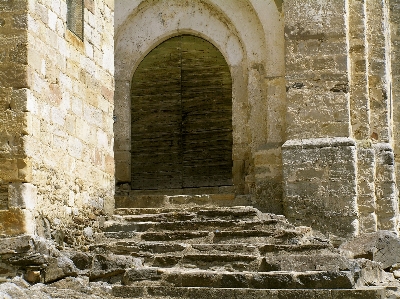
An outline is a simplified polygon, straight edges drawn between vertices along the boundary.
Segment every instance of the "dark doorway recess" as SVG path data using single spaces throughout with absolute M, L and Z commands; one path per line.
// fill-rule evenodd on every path
M 155 48 L 145 57 L 136 70 L 132 80 L 131 89 L 131 157 L 132 189 L 146 190 L 153 189 L 169 189 L 232 185 L 232 84 L 229 67 L 224 58 L 217 48 L 204 39 L 189 35 L 182 35 L 167 40 Z

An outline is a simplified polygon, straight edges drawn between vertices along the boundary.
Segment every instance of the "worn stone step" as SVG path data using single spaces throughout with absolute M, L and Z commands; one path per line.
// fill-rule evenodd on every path
M 140 269 L 128 269 L 125 273 L 122 279 L 122 283 L 126 285 L 132 285 L 138 282 L 149 281 L 155 282 L 161 286 L 190 287 L 234 288 L 274 289 L 349 289 L 354 288 L 354 280 L 351 271 L 317 271 L 297 272 L 291 271 L 255 272 L 233 272 L 221 271 L 195 270 L 189 270 L 170 268 L 142 268 Z
M 292 255 L 303 254 L 308 256 L 335 254 L 338 252 L 329 244 L 309 244 L 295 245 L 273 244 L 259 244 L 239 243 L 229 244 L 210 243 L 212 244 L 202 243 L 188 244 L 176 242 L 159 242 L 155 241 L 143 242 L 131 240 L 120 240 L 122 241 L 117 241 L 95 244 L 89 247 L 90 251 L 95 251 L 100 248 L 102 252 L 108 252 L 116 254 L 142 254 L 143 256 L 164 253 L 168 253 L 175 252 L 179 253 L 183 251 L 194 253 L 212 253 L 216 254 L 231 253 L 251 254 L 255 255 L 266 256 L 272 255 L 273 257 L 281 255 Z
M 208 253 L 206 254 L 199 254 L 165 255 L 150 256 L 144 261 L 148 266 L 159 267 L 172 267 L 195 268 L 201 269 L 239 271 L 259 271 L 262 259 L 256 255 L 234 254 L 212 254 Z
M 182 221 L 186 221 L 195 219 L 198 215 L 194 212 L 174 211 L 175 212 L 170 212 L 155 214 L 144 214 L 122 215 L 113 215 L 113 219 L 118 221 L 137 222 L 161 222 Z
M 152 217 L 136 218 L 135 221 L 130 221 L 130 218 L 125 217 L 119 220 L 107 221 L 105 224 L 105 230 L 108 231 L 115 226 L 119 229 L 125 229 L 122 227 L 133 228 L 139 231 L 143 231 L 151 228 L 157 230 L 196 229 L 199 229 L 203 228 L 211 230 L 218 228 L 230 227 L 233 229 L 237 228 L 238 230 L 243 229 L 259 229 L 265 227 L 269 227 L 273 226 L 281 228 L 291 229 L 296 228 L 292 225 L 288 224 L 288 223 L 273 219 L 263 220 L 236 220 L 214 219 L 197 219 L 199 218 L 192 219 L 169 221 L 156 220 Z
M 232 253 L 253 254 L 258 255 L 259 253 L 258 247 L 256 245 L 245 243 L 236 243 L 234 244 L 192 244 L 190 247 L 190 252 L 197 252 L 202 253 L 200 252 L 216 253 L 220 254 L 221 253 L 228 253 L 226 252 Z
M 154 228 L 156 224 L 155 222 L 133 222 L 113 221 L 106 221 L 104 225 L 103 231 L 107 233 L 110 232 L 144 232 Z
M 352 267 L 344 258 L 339 255 L 298 255 L 261 257 L 256 255 L 247 254 L 236 254 L 232 253 L 218 254 L 207 253 L 201 254 L 193 254 L 180 253 L 176 254 L 148 255 L 147 256 L 131 254 L 132 256 L 139 257 L 143 257 L 147 266 L 160 267 L 179 267 L 215 270 L 240 271 L 258 271 L 262 272 L 281 271 L 343 271 L 348 270 Z
M 222 243 L 222 244 L 239 242 L 239 243 L 262 244 L 299 244 L 304 236 L 303 232 L 301 230 L 291 229 L 275 229 L 271 230 L 224 230 L 220 231 L 218 230 L 213 232 L 213 243 Z
M 205 221 L 203 220 L 179 221 L 165 222 L 133 222 L 111 221 L 106 222 L 103 230 L 106 232 L 127 231 L 132 231 L 143 232 L 151 230 L 152 231 L 160 231 L 195 230 L 222 231 L 221 230 L 229 228 L 230 231 L 235 230 L 241 231 L 252 230 L 293 230 L 295 227 L 289 224 L 275 220 L 242 221 L 213 219 Z
M 208 218 L 233 219 L 253 219 L 258 218 L 264 220 L 277 220 L 287 222 L 287 220 L 283 215 L 279 215 L 268 213 L 263 213 L 253 207 L 247 206 L 225 207 L 198 207 L 161 208 L 122 208 L 114 210 L 114 216 L 131 217 L 131 221 L 135 221 L 136 217 L 139 220 L 141 216 L 146 217 L 154 217 L 154 219 L 159 219 L 163 220 L 166 218 L 175 219 L 181 217 L 186 218 L 194 215 L 199 218 L 208 219 Z
M 309 244 L 292 245 L 280 244 L 265 244 L 258 247 L 260 254 L 267 254 L 288 253 L 292 253 L 307 252 L 311 254 L 313 253 L 326 252 L 336 252 L 332 245 L 326 241 L 321 241 L 317 240 L 315 241 L 319 243 Z
M 238 271 L 308 271 L 319 270 L 332 271 L 345 270 L 349 268 L 347 260 L 338 254 L 330 251 L 308 251 L 319 246 L 284 245 L 288 252 L 269 253 L 265 254 L 260 251 L 267 245 L 237 244 L 195 244 L 155 242 L 120 241 L 89 246 L 90 251 L 94 253 L 112 253 L 118 255 L 127 255 L 144 259 L 146 266 L 171 267 L 175 267 L 180 266 L 185 267 L 205 269 L 223 268 Z M 290 251 L 291 246 L 298 250 Z M 305 251 L 299 251 L 299 248 L 304 248 Z
M 148 241 L 180 241 L 185 240 L 185 242 L 189 242 L 195 240 L 199 241 L 197 242 L 205 241 L 205 239 L 209 239 L 213 236 L 212 235 L 209 231 L 175 231 L 177 232 L 171 231 L 167 231 L 163 232 L 147 232 L 141 233 L 141 240 Z
M 229 228 L 231 230 L 255 230 L 278 229 L 294 229 L 295 227 L 287 223 L 276 220 L 263 220 L 243 221 L 231 220 L 211 219 L 209 220 L 178 221 L 174 222 L 167 222 L 155 224 L 153 228 L 155 230 L 175 230 L 179 229 L 186 230 L 194 230 L 199 229 L 212 231 L 217 230 L 221 230 L 225 228 Z
M 259 255 L 258 247 L 247 243 L 239 244 L 206 244 L 202 243 L 198 244 L 188 244 L 175 242 L 171 243 L 150 241 L 151 242 L 142 242 L 126 240 L 127 241 L 117 241 L 91 245 L 89 248 L 90 251 L 95 251 L 99 249 L 103 252 L 107 252 L 115 254 L 134 254 L 136 253 L 150 256 L 155 254 L 177 252 L 175 253 L 180 253 L 185 250 L 186 252 L 199 253 L 207 252 L 208 253 L 238 253 Z
M 119 239 L 128 242 L 128 241 L 137 242 L 147 241 L 152 242 L 168 242 L 166 243 L 175 242 L 184 242 L 188 244 L 199 243 L 208 243 L 212 242 L 213 233 L 208 231 L 188 231 L 184 230 L 180 231 L 167 231 L 161 232 L 153 231 L 139 232 L 126 230 L 128 231 L 112 231 L 104 233 L 104 237 L 108 239 L 110 243 L 111 241 Z
M 332 271 L 349 270 L 350 266 L 348 260 L 338 254 L 318 254 L 287 254 L 271 255 L 267 256 L 262 259 L 261 266 L 259 267 L 260 271 L 317 271 Z
M 192 287 L 186 288 L 182 287 L 154 286 L 143 287 L 139 286 L 114 286 L 112 290 L 112 295 L 116 297 L 131 298 L 156 299 L 176 298 L 177 299 L 219 299 L 224 298 L 247 299 L 315 299 L 319 298 L 324 299 L 385 299 L 385 290 L 381 287 L 371 287 L 359 289 L 279 289 L 260 289 L 238 288 L 226 288 Z
M 262 218 L 263 214 L 258 210 L 252 207 L 235 207 L 231 208 L 227 208 L 209 209 L 202 209 L 198 211 L 197 212 L 198 217 L 199 216 L 211 218 L 227 218 L 231 219 L 238 218 L 250 218 L 257 217 Z M 264 216 L 267 218 L 267 215 Z
M 201 188 L 195 188 L 189 193 L 187 189 L 165 190 L 150 190 L 147 192 L 140 189 L 139 194 L 131 189 L 129 196 L 125 195 L 115 195 L 115 206 L 118 208 L 171 208 L 171 207 L 179 209 L 197 207 L 231 207 L 244 206 L 249 204 L 249 199 L 245 196 L 236 196 L 231 190 L 227 192 L 220 190 L 218 192 L 219 187 L 205 187 Z M 167 193 L 172 195 L 164 195 Z M 175 196 L 171 194 L 175 192 Z M 221 187 L 225 189 L 227 187 Z
M 144 241 L 184 241 L 190 243 L 215 243 L 230 244 L 238 242 L 242 243 L 257 244 L 263 243 L 266 244 L 298 244 L 303 236 L 301 232 L 296 230 L 276 230 L 272 229 L 270 230 L 251 230 L 233 231 L 229 230 L 223 231 L 218 231 L 218 230 L 211 232 L 203 230 L 204 231 L 193 231 L 189 230 L 156 232 L 142 232 L 140 238 Z
M 128 221 L 155 221 L 186 220 L 195 217 L 206 219 L 212 218 L 233 219 L 253 219 L 257 218 L 264 219 L 274 219 L 283 221 L 287 221 L 283 216 L 279 216 L 272 214 L 265 214 L 254 208 L 250 207 L 219 208 L 197 208 L 175 209 L 171 208 L 149 209 L 116 209 L 115 214 L 116 218 L 122 217 Z M 147 220 L 140 220 L 145 219 Z
M 151 214 L 155 214 L 168 213 L 177 211 L 177 209 L 175 208 L 116 208 L 114 211 L 114 215 L 124 216 L 125 215 L 132 215 Z
M 93 252 L 98 251 L 107 252 L 115 254 L 129 255 L 133 255 L 135 254 L 144 256 L 165 253 L 176 252 L 180 252 L 186 249 L 190 245 L 182 243 L 149 242 L 127 241 L 115 241 L 117 242 L 112 242 L 97 244 L 90 246 L 89 250 Z
M 134 231 L 132 226 L 130 230 L 126 227 L 114 226 L 106 230 L 116 230 L 114 231 L 106 231 L 104 234 L 105 237 L 113 239 L 120 239 L 136 241 L 158 241 L 169 242 L 184 241 L 191 244 L 196 243 L 215 243 L 228 244 L 237 243 L 260 244 L 301 244 L 305 238 L 304 234 L 301 230 L 283 229 L 279 229 L 273 228 L 269 229 L 243 230 L 221 230 L 216 229 L 211 231 L 207 230 L 180 230 L 156 231 L 150 230 L 144 231 Z M 127 231 L 119 231 L 123 229 Z
M 111 242 L 111 240 L 134 240 L 140 238 L 137 236 L 141 235 L 137 232 L 133 231 L 111 231 L 107 232 L 104 232 L 97 236 L 98 239 L 104 239 L 104 238 Z

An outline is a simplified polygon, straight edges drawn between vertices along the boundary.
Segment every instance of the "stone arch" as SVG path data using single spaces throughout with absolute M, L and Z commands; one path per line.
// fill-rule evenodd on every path
M 273 117 L 277 127 L 267 121 L 268 92 L 266 87 L 269 76 L 274 80 L 282 78 L 279 84 L 284 90 L 283 63 L 277 65 L 276 61 L 268 61 L 270 53 L 274 53 L 274 47 L 283 53 L 283 42 L 272 42 L 282 32 L 282 36 L 277 40 L 283 40 L 283 23 L 273 24 L 263 24 L 251 1 L 231 0 L 228 5 L 227 1 L 211 0 L 181 1 L 177 0 L 148 1 L 132 1 L 124 7 L 124 11 L 116 16 L 115 59 L 115 112 L 116 116 L 115 133 L 116 179 L 117 183 L 129 183 L 130 178 L 129 165 L 130 150 L 129 145 L 130 132 L 129 99 L 130 81 L 135 70 L 141 61 L 154 47 L 172 36 L 183 34 L 191 34 L 204 38 L 216 46 L 226 59 L 231 71 L 232 81 L 233 155 L 233 166 L 235 193 L 240 194 L 249 193 L 245 180 L 250 171 L 254 152 L 264 146 L 270 140 L 276 143 L 282 134 L 276 134 L 276 128 L 282 131 L 282 118 Z M 273 0 L 267 0 L 264 7 L 270 15 L 280 15 Z M 270 95 L 270 101 L 276 103 L 279 95 L 275 93 Z M 267 48 L 266 40 L 271 43 Z M 270 20 L 263 16 L 262 20 Z M 277 20 L 274 16 L 271 20 Z M 261 8 L 259 3 L 257 9 Z

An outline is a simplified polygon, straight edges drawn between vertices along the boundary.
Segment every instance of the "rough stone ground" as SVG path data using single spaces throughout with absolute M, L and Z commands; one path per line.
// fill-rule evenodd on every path
M 262 213 L 255 208 L 244 207 L 217 208 L 213 207 L 186 207 L 182 208 L 118 209 L 115 215 L 106 221 L 102 233 L 93 233 L 92 246 L 71 246 L 34 236 L 2 237 L 0 246 L 0 298 L 101 298 L 168 298 L 183 299 L 192 298 L 283 299 L 292 298 L 311 299 L 315 298 L 334 299 L 347 299 L 400 298 L 399 266 L 400 252 L 399 239 L 391 232 L 380 232 L 362 236 L 336 248 L 322 235 L 306 227 L 294 227 L 282 216 Z

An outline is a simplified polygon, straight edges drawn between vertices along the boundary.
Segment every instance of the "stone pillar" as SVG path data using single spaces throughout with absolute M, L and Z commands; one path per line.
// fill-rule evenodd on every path
M 366 55 L 368 63 L 367 73 L 368 75 L 368 87 L 371 115 L 371 139 L 373 143 L 376 157 L 375 174 L 375 191 L 377 210 L 377 229 L 397 231 L 398 213 L 398 193 L 396 184 L 394 163 L 393 144 L 393 117 L 392 84 L 391 51 L 390 18 L 388 2 L 379 0 L 368 0 L 366 3 L 366 23 L 367 31 L 366 38 L 367 50 Z
M 391 39 L 391 49 L 390 53 L 392 78 L 391 87 L 392 94 L 393 126 L 394 152 L 395 160 L 395 165 L 396 185 L 399 186 L 400 184 L 400 175 L 399 173 L 400 169 L 399 165 L 400 159 L 400 0 L 389 0 L 389 15 L 390 19 Z
M 0 1 L 0 42 L 1 46 L 0 53 L 0 234 L 11 235 L 27 233 L 34 233 L 34 228 L 32 214 L 33 207 L 30 201 L 25 202 L 26 197 L 17 186 L 28 186 L 32 179 L 32 163 L 25 150 L 26 138 L 31 132 L 32 126 L 30 109 L 28 100 L 30 79 L 28 75 L 27 54 L 27 20 L 28 10 L 27 1 L 23 0 Z
M 350 111 L 352 135 L 357 141 L 357 159 L 358 175 L 357 184 L 360 227 L 360 232 L 372 232 L 377 230 L 376 204 L 375 191 L 375 153 L 372 147 L 372 143 L 370 139 L 371 115 L 368 87 L 368 63 L 367 54 L 368 48 L 366 39 L 367 35 L 367 30 L 366 1 L 349 0 L 349 13 L 348 17 L 349 27 L 348 39 L 349 45 L 349 73 L 351 85 L 350 90 Z
M 347 24 L 348 18 L 348 2 L 344 0 L 335 1 L 287 0 L 284 4 L 286 55 L 287 115 L 287 140 L 283 146 L 284 211 L 289 220 L 299 225 L 309 225 L 324 232 L 329 232 L 341 237 L 350 237 L 358 234 L 359 229 L 357 199 L 357 154 L 355 141 L 351 138 L 351 125 L 350 120 Z

